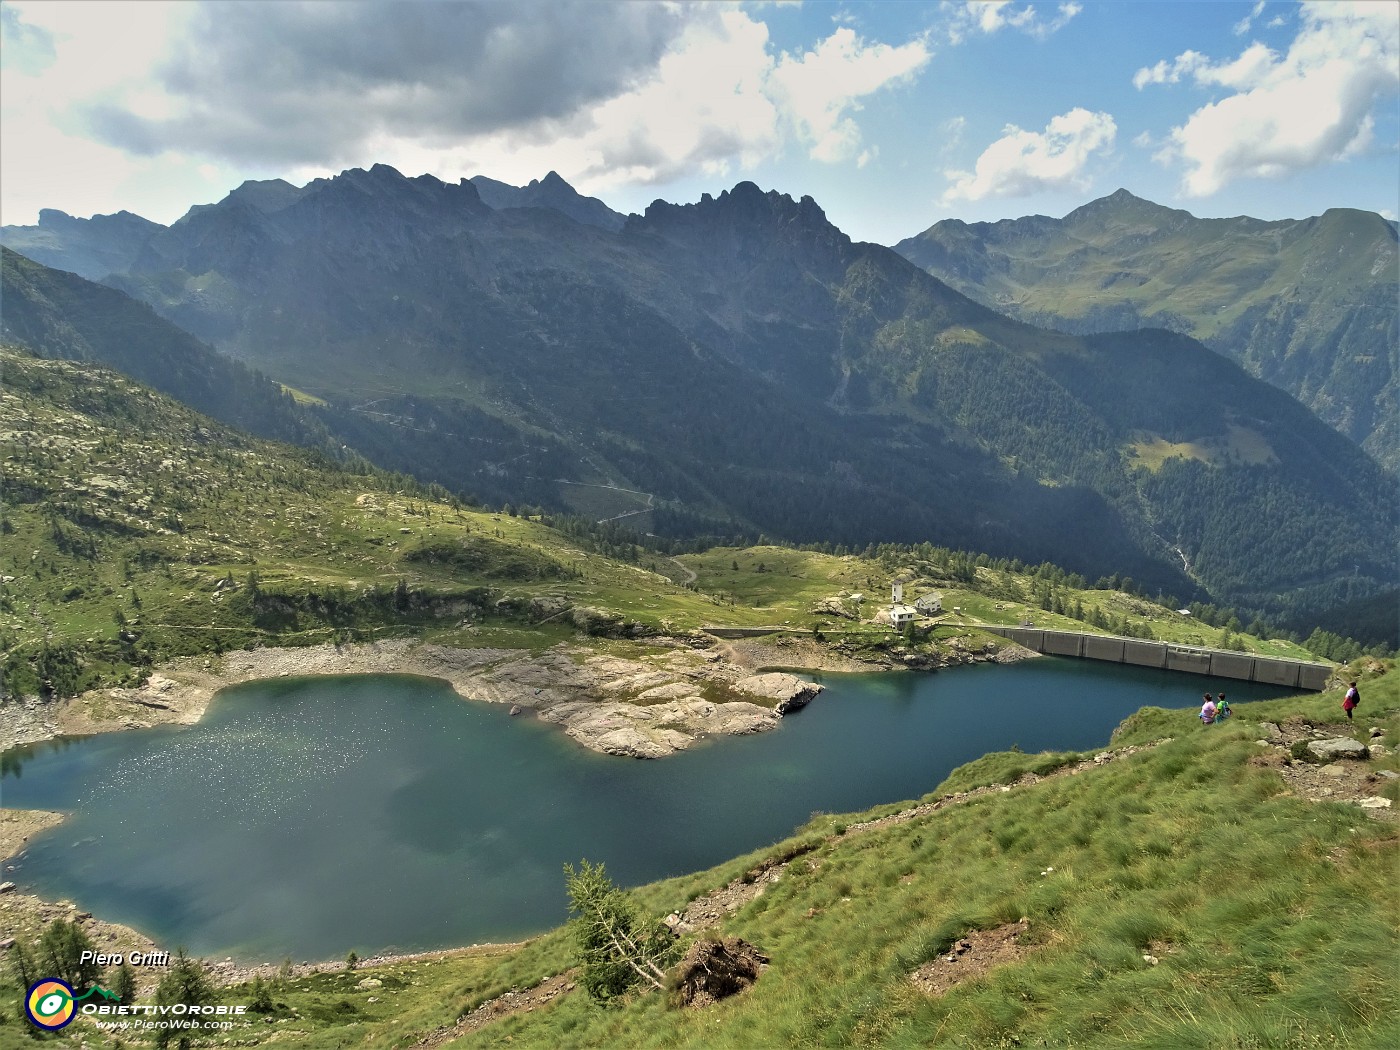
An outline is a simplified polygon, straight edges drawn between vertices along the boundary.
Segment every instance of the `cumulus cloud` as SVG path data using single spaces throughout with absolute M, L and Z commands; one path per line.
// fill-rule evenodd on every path
M 765 24 L 744 7 L 698 3 L 599 3 L 582 0 L 533 0 L 527 3 L 207 3 L 139 6 L 139 12 L 163 12 L 164 29 L 143 34 L 139 62 L 129 62 L 110 39 L 82 38 L 81 19 L 116 6 L 36 5 L 51 25 L 68 18 L 70 33 L 55 36 L 69 52 L 101 48 L 109 82 L 85 90 L 76 64 L 43 86 L 62 106 L 69 126 L 132 158 L 220 165 L 308 179 L 374 160 L 448 177 L 487 170 L 496 177 L 522 178 L 553 167 L 591 191 L 750 166 L 798 146 L 818 161 L 869 164 L 878 152 L 862 141 L 858 115 L 874 93 L 915 78 L 932 57 L 924 39 L 896 45 L 867 39 L 846 25 L 808 47 L 787 54 L 773 46 Z M 16 23 L 5 4 L 7 38 Z
M 1263 44 L 1254 43 L 1232 62 L 1215 64 L 1203 54 L 1190 50 L 1182 53 L 1172 62 L 1160 61 L 1150 68 L 1139 69 L 1132 79 L 1138 91 L 1151 84 L 1175 84 L 1187 77 L 1202 85 L 1216 85 L 1237 89 L 1256 83 L 1262 75 L 1278 62 L 1278 54 Z
M 1053 17 L 1045 18 L 1032 3 L 1017 8 L 1010 0 L 965 0 L 961 4 L 944 0 L 941 6 L 948 17 L 946 29 L 949 41 L 956 44 L 975 34 L 991 35 L 1008 28 L 1026 33 L 1038 39 L 1045 39 L 1059 30 L 1082 11 L 1082 4 L 1071 1 L 1058 3 Z
M 591 104 L 616 96 L 653 68 L 687 24 L 677 5 L 584 3 L 567 0 L 547 4 L 232 3 L 216 0 L 198 5 L 170 55 L 157 68 L 158 85 L 174 104 L 171 114 L 157 118 L 133 111 L 126 98 L 90 107 L 91 124 L 106 141 L 137 154 L 157 154 L 177 142 L 184 149 L 240 162 L 285 163 L 347 160 L 363 142 L 386 130 L 405 137 L 477 135 L 524 123 L 569 119 Z
M 1209 196 L 1239 178 L 1275 178 L 1356 155 L 1372 146 L 1375 105 L 1400 87 L 1400 21 L 1390 4 L 1315 3 L 1302 6 L 1299 32 L 1284 55 L 1255 42 L 1234 60 L 1217 62 L 1191 50 L 1135 74 L 1136 87 L 1189 80 L 1200 86 L 1226 89 L 1230 93 L 1196 110 L 1183 124 L 1172 129 L 1168 144 L 1156 155 L 1159 162 L 1184 164 L 1183 191 L 1190 196 Z
M 1111 150 L 1117 133 L 1116 123 L 1109 114 L 1078 107 L 1051 120 L 1043 132 L 1031 132 L 1012 125 L 1005 127 L 1003 136 L 984 150 L 971 172 L 952 170 L 944 173 L 952 184 L 942 197 L 945 204 L 958 200 L 974 201 L 990 197 L 1021 197 L 1044 191 L 1089 188 L 1087 169 L 1092 157 Z
M 924 43 L 918 40 L 896 47 L 880 43 L 868 44 L 850 28 L 843 26 L 812 50 L 802 54 L 784 54 L 770 76 L 774 93 L 794 122 L 802 139 L 809 144 L 811 158 L 826 161 L 841 161 L 857 155 L 861 141 L 859 129 L 850 114 L 860 111 L 862 98 L 890 84 L 907 81 L 928 63 L 931 55 Z

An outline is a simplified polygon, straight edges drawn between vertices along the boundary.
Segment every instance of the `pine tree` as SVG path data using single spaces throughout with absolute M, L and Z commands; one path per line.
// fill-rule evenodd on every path
M 39 961 L 49 975 L 65 981 L 79 994 L 95 984 L 101 974 L 101 967 L 90 960 L 86 962 L 81 961 L 84 952 L 95 952 L 93 944 L 78 923 L 55 919 L 45 930 L 38 944 Z
M 156 990 L 155 1005 L 171 1007 L 180 1004 L 204 1006 L 213 1004 L 215 997 L 214 988 L 201 962 L 191 958 L 180 948 Z M 179 1019 L 187 1020 L 195 1027 L 179 1029 L 162 1028 L 157 1031 L 156 1046 L 165 1049 L 172 1040 L 178 1038 L 178 1050 L 189 1050 L 201 1022 L 195 1019 L 198 1015 L 182 1014 Z
M 615 1000 L 640 982 L 661 990 L 665 976 L 662 966 L 672 946 L 671 933 L 658 923 L 642 923 L 628 895 L 609 880 L 603 864 L 592 865 L 584 859 L 577 871 L 571 863 L 563 866 L 573 916 L 570 921 L 578 946 L 581 965 L 580 983 L 595 1001 L 606 1004 Z
M 134 968 L 124 960 L 115 973 L 112 990 L 118 997 L 121 1005 L 129 1005 L 134 1002 L 136 995 L 136 982 Z

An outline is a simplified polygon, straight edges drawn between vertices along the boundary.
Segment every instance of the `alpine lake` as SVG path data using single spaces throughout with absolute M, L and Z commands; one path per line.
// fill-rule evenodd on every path
M 405 676 L 356 676 L 268 680 L 223 690 L 198 724 L 57 740 L 4 753 L 0 797 L 5 806 L 64 811 L 65 823 L 34 838 L 3 877 L 47 899 L 68 899 L 103 918 L 133 926 L 168 947 L 238 960 L 321 959 L 519 939 L 561 923 L 568 914 L 562 866 L 587 857 L 625 886 L 699 870 L 783 838 L 817 812 L 845 812 L 924 795 L 958 765 L 995 750 L 1099 750 L 1122 719 L 1143 706 L 1188 707 L 1207 689 L 1243 702 L 1292 692 L 1265 685 L 1068 659 L 1044 658 L 1013 665 L 981 665 L 934 673 L 821 674 L 826 691 L 767 734 L 717 739 L 657 762 L 590 753 L 552 726 L 497 705 L 463 701 L 442 681 Z

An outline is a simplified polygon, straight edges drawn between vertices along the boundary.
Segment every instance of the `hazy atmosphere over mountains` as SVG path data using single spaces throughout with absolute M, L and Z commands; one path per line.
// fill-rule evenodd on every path
M 131 261 L 104 279 L 198 338 L 312 397 L 320 406 L 303 408 L 305 441 L 326 433 L 375 461 L 480 497 L 579 508 L 584 485 L 639 493 L 608 510 L 665 535 L 764 533 L 797 542 L 932 542 L 1060 563 L 1091 576 L 1122 572 L 1173 595 L 1205 595 L 1289 619 L 1371 597 L 1394 580 L 1394 483 L 1350 441 L 1331 432 L 1302 407 L 1189 338 L 1157 330 L 1078 337 L 1026 326 L 971 301 L 882 246 L 852 243 L 808 196 L 799 201 L 746 183 L 694 205 L 655 204 L 620 227 L 556 176 L 515 192 L 490 187 L 510 207 L 491 208 L 468 179 L 454 185 L 378 166 L 307 184 L 248 183 L 217 205 L 197 207 L 169 228 L 126 222 L 132 240 L 116 245 L 106 224 L 63 220 L 5 234 L 62 265 Z M 62 277 L 15 264 L 7 266 L 7 334 L 44 352 L 99 357 L 91 342 L 62 346 L 63 324 L 25 320 L 53 311 Z M 602 225 L 572 220 L 553 201 L 596 217 Z M 544 188 L 551 204 L 514 206 Z M 262 426 L 286 429 L 267 408 Z
M 848 543 L 924 538 L 1132 575 L 1171 594 L 1204 594 L 1285 616 L 1322 613 L 1394 586 L 1396 363 L 1395 147 L 1400 17 L 1385 4 L 1283 4 L 591 5 L 166 5 L 5 4 L 0 166 L 5 246 L 148 304 L 154 313 L 8 257 L 6 334 L 46 353 L 99 357 L 260 432 L 353 452 L 483 498 L 565 506 L 675 535 L 741 534 Z M 153 340 L 144 358 L 110 336 L 113 328 Z M 235 372 L 188 336 L 247 365 Z
M 1307 220 L 1197 219 L 1185 211 L 1161 207 L 1122 190 L 1055 220 L 1044 216 L 971 224 L 947 219 L 896 245 L 897 251 L 968 296 L 1027 322 L 1078 334 L 1157 326 L 1190 335 L 1303 401 L 1323 419 L 1364 446 L 1393 471 L 1400 465 L 1400 413 L 1396 292 L 1400 270 L 1395 223 L 1368 212 L 1337 208 Z

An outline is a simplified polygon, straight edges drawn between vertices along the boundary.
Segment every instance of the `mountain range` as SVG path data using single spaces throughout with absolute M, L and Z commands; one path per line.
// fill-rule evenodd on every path
M 1356 446 L 1288 397 L 1186 335 L 1161 330 L 1075 334 L 1039 329 L 979 304 L 886 247 L 851 242 L 815 204 L 745 184 L 688 206 L 659 202 L 618 226 L 555 176 L 519 189 L 405 176 L 381 165 L 296 187 L 281 181 L 247 183 L 221 201 L 98 252 L 97 228 L 50 218 L 48 230 L 81 229 L 48 256 L 54 263 L 130 259 L 102 278 L 195 338 L 324 404 L 301 404 L 302 417 L 377 463 L 486 498 L 571 507 L 672 535 L 761 533 L 807 543 L 931 542 L 1062 564 L 1088 576 L 1130 573 L 1142 586 L 1310 622 L 1329 609 L 1373 598 L 1394 585 L 1397 525 L 1393 480 Z
M 1400 467 L 1400 313 L 1397 307 L 1400 266 L 1396 224 L 1370 212 L 1339 208 L 1303 220 L 1204 219 L 1145 200 L 1121 189 L 1057 219 L 1039 215 L 988 223 L 946 219 L 894 246 L 902 255 L 971 298 L 1033 324 L 1079 334 L 1151 327 L 1186 333 L 1299 399 L 1325 421 L 1363 446 L 1393 472 Z

